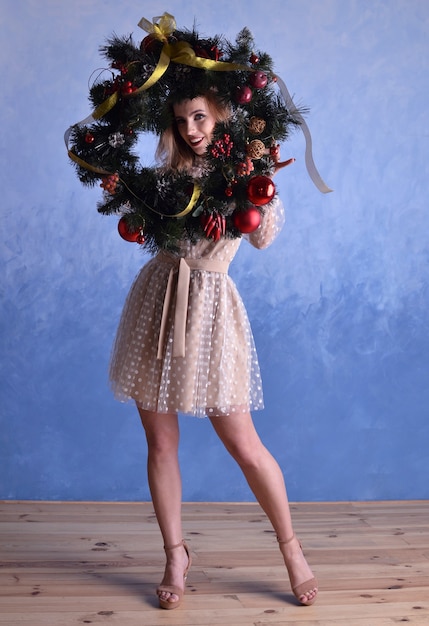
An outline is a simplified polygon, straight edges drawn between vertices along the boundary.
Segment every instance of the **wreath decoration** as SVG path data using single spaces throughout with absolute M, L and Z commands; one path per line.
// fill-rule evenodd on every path
M 165 13 L 149 22 L 143 18 L 138 24 L 149 33 L 138 46 L 131 35 L 124 37 L 112 36 L 100 50 L 108 64 L 89 88 L 89 98 L 94 110 L 89 117 L 69 128 L 64 139 L 81 183 L 90 186 L 99 184 L 103 190 L 103 198 L 96 207 L 101 214 L 119 214 L 118 231 L 124 239 L 143 244 L 151 251 L 175 249 L 182 238 L 195 240 L 205 237 L 217 240 L 222 236 L 237 237 L 258 227 L 261 214 L 277 193 L 271 178 L 278 152 L 278 144 L 287 138 L 291 130 L 304 122 L 302 116 L 289 97 L 288 105 L 278 92 L 271 56 L 255 49 L 253 38 L 247 27 L 240 31 L 234 44 L 219 36 L 203 38 L 196 31 L 178 30 L 173 16 Z M 204 166 L 196 169 L 194 175 L 142 166 L 135 151 L 140 134 L 148 132 L 160 135 L 172 122 L 171 103 L 205 94 L 210 89 L 215 90 L 222 101 L 229 103 L 231 115 L 227 122 L 216 124 L 211 144 L 204 158 Z

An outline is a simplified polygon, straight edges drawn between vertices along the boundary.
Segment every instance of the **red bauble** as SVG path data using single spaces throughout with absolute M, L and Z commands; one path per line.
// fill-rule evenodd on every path
M 232 218 L 234 226 L 239 231 L 244 234 L 250 233 L 254 231 L 259 227 L 261 220 L 261 215 L 258 209 L 251 207 L 243 211 L 237 211 L 233 214 Z
M 248 183 L 247 188 L 247 197 L 251 203 L 257 206 L 261 206 L 270 202 L 274 197 L 276 189 L 272 179 L 267 176 L 259 175 L 251 178 Z
M 120 218 L 118 225 L 118 231 L 121 237 L 126 241 L 131 242 L 144 243 L 144 239 L 141 228 L 139 228 L 136 230 L 131 230 L 128 224 L 125 216 Z
M 260 71 L 256 71 L 251 74 L 249 78 L 249 82 L 254 88 L 261 89 L 265 87 L 267 85 L 268 81 L 267 75 L 264 72 Z
M 235 99 L 238 104 L 245 104 L 249 103 L 252 99 L 252 91 L 249 86 L 245 85 L 244 86 L 238 87 L 237 88 L 235 94 Z
M 259 57 L 254 53 L 252 53 L 249 59 L 250 63 L 255 64 L 259 63 Z
M 93 143 L 95 139 L 94 135 L 92 133 L 88 132 L 87 132 L 85 136 L 85 142 L 89 144 Z
M 145 53 L 150 53 L 156 51 L 157 48 L 161 42 L 160 41 L 154 34 L 148 34 L 141 42 L 140 46 L 140 50 Z

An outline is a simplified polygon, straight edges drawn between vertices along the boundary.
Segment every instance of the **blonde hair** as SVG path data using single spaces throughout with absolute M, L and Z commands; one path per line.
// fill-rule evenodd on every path
M 187 171 L 191 172 L 196 162 L 196 155 L 192 149 L 187 145 L 179 133 L 175 121 L 173 121 L 172 125 L 165 130 L 160 137 L 156 151 L 156 159 L 160 162 L 162 169 L 166 170 Z M 222 101 L 212 89 L 203 95 L 195 97 L 200 97 L 204 98 L 211 113 L 214 117 L 217 124 L 228 120 L 231 114 L 230 110 L 227 104 Z

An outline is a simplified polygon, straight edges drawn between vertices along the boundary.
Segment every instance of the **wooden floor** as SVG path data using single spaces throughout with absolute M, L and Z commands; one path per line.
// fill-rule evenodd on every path
M 423 626 L 429 625 L 429 501 L 365 503 L 303 503 L 292 505 L 295 528 L 301 539 L 307 556 L 318 577 L 321 589 L 317 603 L 310 607 L 298 606 L 291 594 L 287 575 L 272 531 L 258 505 L 251 503 L 188 503 L 184 505 L 185 536 L 191 545 L 194 564 L 188 578 L 187 591 L 182 607 L 173 611 L 159 610 L 153 591 L 163 572 L 161 541 L 151 503 L 88 503 L 0 502 L 0 625 L 61 626 L 89 624 L 115 626 L 155 626 L 168 624 L 175 626 L 265 626 L 269 624 L 309 626 L 384 626 L 402 623 Z

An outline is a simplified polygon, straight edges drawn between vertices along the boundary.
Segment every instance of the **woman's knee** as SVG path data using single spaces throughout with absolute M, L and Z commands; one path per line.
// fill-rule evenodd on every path
M 250 414 L 242 412 L 224 416 L 218 415 L 210 419 L 215 430 L 227 450 L 238 464 L 242 467 L 255 467 L 259 465 L 264 456 L 265 448 L 260 439 L 255 428 Z
M 249 468 L 258 468 L 263 459 L 266 449 L 256 433 L 251 433 L 247 436 L 233 434 L 227 437 L 221 438 L 227 450 L 242 469 Z
M 231 445 L 229 450 L 231 455 L 243 470 L 249 469 L 258 469 L 261 465 L 263 460 L 265 449 L 259 441 L 257 444 L 247 446 L 234 443 Z

